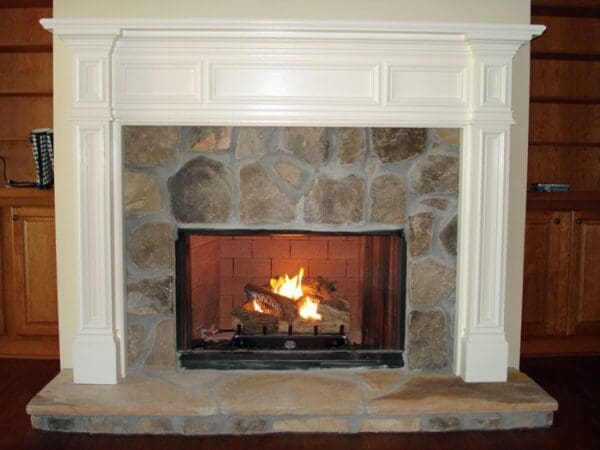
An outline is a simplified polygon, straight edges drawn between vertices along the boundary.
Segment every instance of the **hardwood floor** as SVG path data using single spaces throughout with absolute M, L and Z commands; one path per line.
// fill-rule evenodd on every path
M 500 450 L 519 449 L 546 449 L 569 450 L 600 448 L 600 357 L 587 358 L 548 358 L 524 359 L 520 369 L 529 375 L 559 401 L 559 410 L 555 416 L 555 423 L 551 429 L 492 432 L 481 432 L 337 435 L 291 435 L 189 437 L 183 436 L 125 436 L 69 434 L 32 431 L 24 408 L 27 402 L 48 381 L 60 370 L 57 361 L 0 359 L 0 449 L 31 449 L 92 450 L 101 449 L 120 450 L 186 449 L 191 448 L 214 450 L 260 449 L 269 450 L 313 449 L 344 450 L 364 449 L 375 450 L 420 449 L 496 449 Z

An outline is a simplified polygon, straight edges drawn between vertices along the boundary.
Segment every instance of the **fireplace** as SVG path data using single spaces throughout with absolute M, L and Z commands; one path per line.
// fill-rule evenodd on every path
M 74 88 L 72 115 L 77 165 L 74 248 L 77 255 L 77 325 L 73 340 L 73 371 L 65 370 L 27 405 L 36 429 L 91 432 L 207 434 L 218 433 L 431 431 L 549 426 L 556 403 L 526 376 L 508 369 L 504 316 L 507 297 L 509 192 L 512 186 L 510 138 L 512 57 L 519 47 L 544 29 L 538 26 L 449 23 L 302 22 L 111 19 L 43 20 L 73 50 Z M 283 295 L 279 289 L 287 277 L 301 293 Z M 231 368 L 315 368 L 319 370 L 221 370 Z M 300 258 L 305 249 L 303 264 L 283 267 L 279 260 Z M 70 334 L 61 332 L 61 343 L 71 343 Z M 220 370 L 188 370 L 212 366 Z
M 286 369 L 320 367 L 401 367 L 404 336 L 404 309 L 406 266 L 406 246 L 402 230 L 367 234 L 347 233 L 265 231 L 261 232 L 243 230 L 219 232 L 212 230 L 179 230 L 177 244 L 177 344 L 181 366 L 187 368 L 217 368 L 221 369 L 268 368 Z
M 61 336 L 61 342 L 73 342 L 73 370 L 76 383 L 113 383 L 142 367 L 128 361 L 127 343 L 132 337 L 151 344 L 143 331 L 149 319 L 128 320 L 130 293 L 169 286 L 175 280 L 160 264 L 174 261 L 175 230 L 184 217 L 154 212 L 124 224 L 122 175 L 129 162 L 120 144 L 128 126 L 161 126 L 166 137 L 180 133 L 172 129 L 203 126 L 440 129 L 461 129 L 460 158 L 452 162 L 434 155 L 422 165 L 453 165 L 460 174 L 456 219 L 437 225 L 457 228 L 455 267 L 431 255 L 408 263 L 408 275 L 432 272 L 445 284 L 442 289 L 417 275 L 406 284 L 409 295 L 415 281 L 425 287 L 424 303 L 412 310 L 414 324 L 422 323 L 425 314 L 435 315 L 432 333 L 415 333 L 414 342 L 435 341 L 440 349 L 432 360 L 422 355 L 427 364 L 450 369 L 468 381 L 506 381 L 508 353 L 504 322 L 507 289 L 510 169 L 512 58 L 519 47 L 543 31 L 543 27 L 526 25 L 439 23 L 300 22 L 205 21 L 201 20 L 58 19 L 42 22 L 67 42 L 73 51 L 74 87 L 72 112 L 77 170 L 74 252 L 77 256 L 76 330 Z M 313 205 L 330 205 L 328 192 L 368 192 L 382 175 L 380 190 L 394 183 L 365 159 L 363 183 L 353 174 L 322 174 L 319 181 L 301 195 L 283 195 L 284 202 L 269 210 L 235 209 L 232 203 L 213 201 L 205 204 L 204 213 L 217 218 L 233 213 L 250 220 L 245 228 L 302 231 L 335 231 L 335 224 L 342 224 L 340 232 L 379 231 L 366 222 L 354 221 L 355 214 L 374 204 L 376 199 L 366 197 L 361 209 L 350 203 L 324 212 Z M 236 201 L 244 178 L 259 179 L 265 165 L 255 161 L 239 175 L 239 184 L 225 182 L 233 175 L 218 157 L 218 147 L 229 139 L 226 134 L 213 134 L 217 157 L 191 156 L 183 165 L 198 160 L 208 176 L 222 180 L 216 196 Z M 172 318 L 162 317 L 151 323 L 153 343 L 164 348 L 149 360 L 155 364 L 176 359 Z M 143 245 L 148 241 L 165 246 L 140 266 L 124 251 L 125 240 Z M 311 219 L 332 214 L 344 217 L 327 229 Z M 255 204 L 271 203 L 272 196 L 253 193 L 250 197 Z M 410 202 L 408 206 L 436 210 L 435 200 L 426 198 L 433 206 Z M 407 314 L 407 352 L 410 367 L 410 318 Z M 169 206 L 177 207 L 186 196 L 168 197 Z M 168 309 L 169 297 L 155 306 L 161 315 Z M 437 239 L 431 250 L 446 252 Z M 142 159 L 167 153 L 146 151 Z M 381 196 L 382 212 L 391 205 Z M 436 311 L 431 303 L 447 302 Z M 162 186 L 157 193 L 164 199 L 167 194 Z M 155 170 L 172 175 L 170 167 Z M 420 182 L 427 184 L 430 177 L 422 175 Z M 406 170 L 406 165 L 399 161 L 395 167 Z M 294 226 L 280 226 L 278 218 Z M 148 363 L 148 352 L 138 355 Z M 219 228 L 236 228 L 230 222 Z

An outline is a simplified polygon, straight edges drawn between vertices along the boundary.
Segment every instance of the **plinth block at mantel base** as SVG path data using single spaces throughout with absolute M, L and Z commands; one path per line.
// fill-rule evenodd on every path
M 444 375 L 411 375 L 403 371 L 355 369 L 314 372 L 288 371 L 284 373 L 272 371 L 253 372 L 245 371 L 158 371 L 129 376 L 119 385 L 90 385 L 74 384 L 71 371 L 63 371 L 26 406 L 34 428 L 53 431 L 128 434 L 240 434 L 286 432 L 330 432 L 334 433 L 441 431 L 476 429 L 504 429 L 546 427 L 551 425 L 558 403 L 524 373 L 509 371 L 507 383 L 466 383 L 456 376 Z

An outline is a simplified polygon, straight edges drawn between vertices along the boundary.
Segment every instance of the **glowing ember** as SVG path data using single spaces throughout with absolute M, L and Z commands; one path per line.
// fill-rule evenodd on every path
M 263 309 L 260 305 L 256 300 L 253 300 L 253 303 L 254 311 L 262 313 L 264 313 L 264 311 Z
M 284 277 L 280 277 L 276 279 L 272 278 L 270 281 L 271 290 L 276 293 L 283 296 L 296 300 L 303 296 L 302 283 L 302 278 L 304 274 L 304 270 L 305 269 L 301 268 L 298 275 L 290 278 L 286 273 Z
M 306 296 L 301 305 L 298 312 L 301 317 L 306 320 L 321 320 L 322 316 L 317 311 L 318 307 L 318 303 L 312 299 L 310 297 Z

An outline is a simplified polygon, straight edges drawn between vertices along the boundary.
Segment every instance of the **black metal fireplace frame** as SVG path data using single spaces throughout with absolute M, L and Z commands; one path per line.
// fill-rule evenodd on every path
M 223 370 L 246 369 L 265 369 L 274 370 L 326 368 L 375 367 L 399 368 L 404 366 L 405 321 L 407 262 L 407 247 L 404 229 L 369 231 L 324 231 L 302 230 L 260 229 L 222 229 L 180 228 L 176 244 L 176 337 L 179 365 L 187 369 L 218 369 Z M 187 237 L 194 234 L 205 234 L 221 236 L 258 235 L 275 234 L 337 236 L 396 236 L 399 240 L 397 260 L 398 264 L 395 273 L 400 305 L 392 323 L 388 319 L 381 327 L 391 327 L 395 349 L 368 349 L 348 347 L 323 350 L 297 350 L 227 349 L 193 349 L 192 341 L 191 301 L 184 275 L 187 271 L 188 249 L 186 242 Z M 363 316 L 375 313 L 365 309 L 363 304 Z M 240 336 L 236 334 L 235 338 L 239 340 Z

